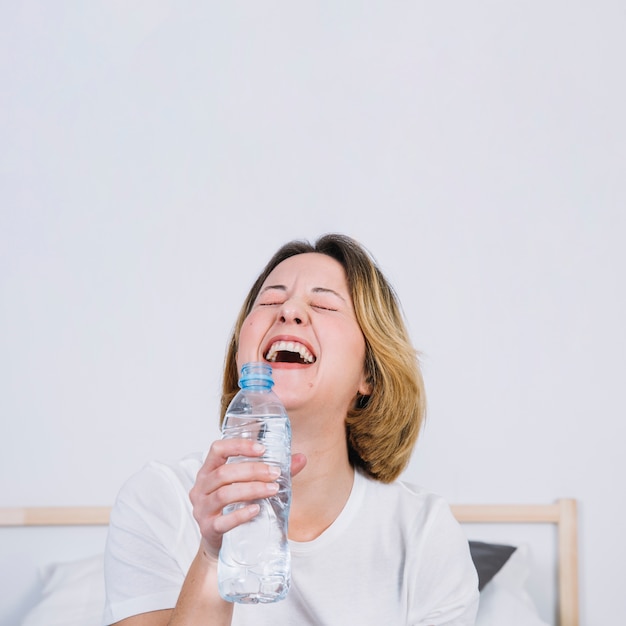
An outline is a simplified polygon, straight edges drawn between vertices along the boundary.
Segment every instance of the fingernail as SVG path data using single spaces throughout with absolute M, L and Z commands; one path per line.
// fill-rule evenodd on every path
M 280 468 L 276 466 L 271 465 L 269 466 L 268 467 L 268 472 L 271 477 L 277 478 L 280 476 L 281 472 Z
M 256 441 L 253 445 L 253 451 L 258 452 L 263 452 L 265 449 L 265 447 L 261 444 L 257 442 Z
M 251 516 L 256 516 L 260 511 L 260 506 L 257 504 L 251 504 L 253 505 L 249 505 L 248 510 Z

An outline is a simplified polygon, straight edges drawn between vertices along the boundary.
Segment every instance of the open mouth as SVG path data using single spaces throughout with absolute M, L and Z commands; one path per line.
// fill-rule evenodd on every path
M 315 358 L 308 348 L 299 342 L 291 341 L 276 341 L 270 347 L 265 356 L 266 360 L 273 363 L 288 363 L 311 364 L 315 362 Z

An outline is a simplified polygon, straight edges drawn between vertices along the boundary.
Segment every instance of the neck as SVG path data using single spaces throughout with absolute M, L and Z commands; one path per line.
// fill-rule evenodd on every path
M 307 458 L 307 465 L 293 480 L 292 489 L 292 500 L 289 525 L 289 538 L 298 541 L 309 541 L 317 537 L 333 523 L 344 507 L 350 495 L 354 478 L 354 471 L 349 462 L 345 435 L 340 438 L 332 438 L 330 444 L 319 441 L 299 441 L 295 438 L 293 448 L 294 452 L 303 452 Z

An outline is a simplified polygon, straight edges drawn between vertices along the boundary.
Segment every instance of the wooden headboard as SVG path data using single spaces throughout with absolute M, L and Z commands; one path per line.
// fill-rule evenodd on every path
M 452 511 L 458 521 L 464 524 L 477 523 L 533 523 L 554 524 L 557 530 L 558 542 L 558 600 L 559 626 L 579 626 L 578 572 L 577 501 L 573 499 L 559 499 L 554 504 L 524 505 L 507 504 L 485 505 L 452 505 Z M 81 507 L 40 507 L 0 508 L 0 526 L 74 526 L 107 525 L 109 520 L 110 507 L 79 506 Z
M 554 504 L 544 505 L 516 505 L 512 504 L 484 505 L 453 505 L 452 510 L 458 521 L 464 523 L 540 523 L 556 525 L 558 541 L 558 626 L 579 626 L 578 558 L 577 501 L 573 499 L 559 499 Z

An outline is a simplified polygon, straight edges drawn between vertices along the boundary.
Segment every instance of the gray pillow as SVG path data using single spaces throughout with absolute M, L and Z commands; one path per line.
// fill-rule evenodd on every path
M 489 543 L 471 540 L 469 543 L 471 556 L 477 571 L 479 580 L 479 590 L 482 590 L 485 586 L 498 572 L 504 565 L 516 549 L 516 546 Z

